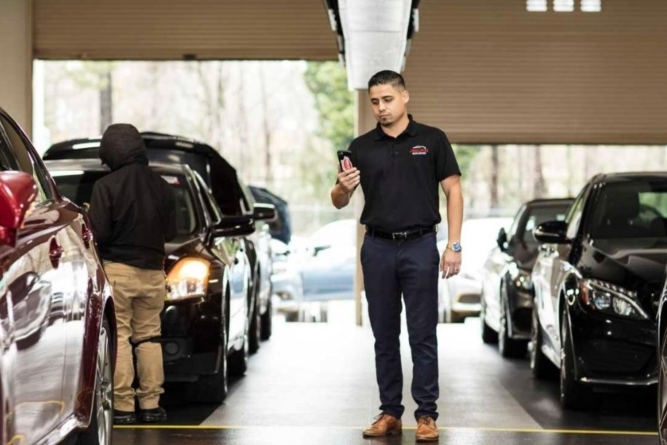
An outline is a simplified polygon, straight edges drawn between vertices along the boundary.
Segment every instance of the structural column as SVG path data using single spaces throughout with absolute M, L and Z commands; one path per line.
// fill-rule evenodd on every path
M 374 128 L 376 121 L 373 115 L 367 91 L 357 91 L 356 96 L 355 137 L 367 132 Z M 354 288 L 356 305 L 356 324 L 361 327 L 363 318 L 363 304 L 362 300 L 363 284 L 363 277 L 360 259 L 360 251 L 364 236 L 365 231 L 364 227 L 359 224 L 357 226 L 357 262 Z M 353 206 L 356 220 L 359 221 L 364 203 L 363 193 L 360 188 L 355 195 L 353 202 Z
M 0 106 L 8 112 L 25 130 L 30 136 L 32 129 L 32 65 L 33 57 L 32 0 L 0 0 Z

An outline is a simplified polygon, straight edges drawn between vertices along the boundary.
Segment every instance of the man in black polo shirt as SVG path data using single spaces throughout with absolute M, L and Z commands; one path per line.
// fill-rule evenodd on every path
M 381 413 L 370 427 L 363 432 L 364 436 L 375 437 L 401 433 L 402 399 L 403 382 L 399 338 L 400 334 L 401 294 L 405 302 L 407 321 L 413 364 L 412 395 L 418 406 L 415 416 L 418 422 L 417 441 L 438 441 L 436 402 L 439 396 L 437 341 L 436 331 L 438 320 L 438 268 L 446 279 L 459 273 L 461 261 L 460 236 L 463 212 L 463 201 L 460 183 L 460 171 L 452 149 L 444 131 L 418 123 L 407 113 L 408 93 L 401 75 L 392 71 L 381 71 L 369 80 L 369 96 L 378 125 L 376 129 L 355 139 L 350 146 L 354 168 L 339 172 L 338 181 L 331 193 L 332 203 L 339 209 L 347 206 L 354 191 L 360 183 L 366 198 L 361 220 L 367 231 L 361 251 L 361 258 L 370 319 L 375 340 L 376 372 L 381 401 Z M 438 185 L 442 187 L 447 198 L 448 246 L 441 259 L 437 250 L 435 229 L 440 221 Z

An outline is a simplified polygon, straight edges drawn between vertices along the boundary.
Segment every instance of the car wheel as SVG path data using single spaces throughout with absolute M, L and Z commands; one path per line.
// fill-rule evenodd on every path
M 269 298 L 266 312 L 261 315 L 261 340 L 265 341 L 270 339 L 272 332 L 272 316 L 273 318 L 272 302 L 271 298 Z
M 658 417 L 659 437 L 660 445 L 667 445 L 667 366 L 667 329 L 663 334 L 662 340 L 659 346 L 659 357 L 658 404 L 658 411 L 657 409 Z
M 222 328 L 221 331 L 221 343 L 220 348 L 221 352 L 220 365 L 218 373 L 211 375 L 202 375 L 196 382 L 189 384 L 190 389 L 188 399 L 194 402 L 205 403 L 222 403 L 225 399 L 228 393 L 228 360 L 227 355 L 228 343 L 227 320 L 227 315 L 223 313 L 221 321 Z
M 233 352 L 229 358 L 229 371 L 230 375 L 238 376 L 242 376 L 246 373 L 248 364 L 249 350 L 249 345 L 248 324 L 246 324 L 246 327 L 243 341 L 243 345 L 241 349 Z
M 533 309 L 532 316 L 531 331 L 530 364 L 533 375 L 537 378 L 543 379 L 551 377 L 555 375 L 556 368 L 554 366 L 544 354 L 542 350 L 543 343 L 542 330 L 537 313 L 536 309 Z
M 259 294 L 259 290 L 255 292 L 254 306 L 251 317 L 250 324 L 249 347 L 249 353 L 252 354 L 256 353 L 260 349 L 261 327 L 260 309 Z M 257 290 L 259 287 L 259 282 L 257 282 Z
M 485 300 L 482 294 L 481 301 L 480 321 L 481 329 L 481 336 L 484 343 L 489 344 L 495 344 L 498 340 L 498 333 L 493 330 L 486 322 L 486 305 Z
M 100 332 L 98 343 L 95 386 L 93 397 L 93 409 L 90 423 L 87 429 L 79 435 L 77 445 L 110 445 L 112 442 L 113 430 L 113 399 L 114 395 L 113 372 L 112 364 L 113 356 L 113 351 L 109 335 L 111 331 L 109 325 L 108 321 L 105 316 Z
M 582 410 L 592 408 L 595 402 L 594 394 L 591 389 L 580 384 L 575 378 L 575 364 L 569 327 L 569 322 L 566 310 L 563 310 L 561 328 L 561 353 L 560 382 L 560 392 L 561 404 L 565 409 L 576 410 Z
M 509 324 L 510 322 L 508 314 L 508 296 L 506 287 L 503 283 L 501 286 L 500 307 L 500 320 L 499 322 L 500 330 L 498 334 L 498 345 L 501 355 L 506 358 L 520 358 L 525 356 L 527 351 L 527 342 L 524 340 L 515 340 L 509 337 Z

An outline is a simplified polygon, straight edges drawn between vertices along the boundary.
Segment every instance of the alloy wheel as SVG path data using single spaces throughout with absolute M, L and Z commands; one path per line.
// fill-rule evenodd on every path
M 92 414 L 97 417 L 97 434 L 100 445 L 111 445 L 113 422 L 113 377 L 110 353 L 110 346 L 108 332 L 106 327 L 102 325 L 98 346 L 98 354 L 96 372 L 95 406 L 96 412 Z

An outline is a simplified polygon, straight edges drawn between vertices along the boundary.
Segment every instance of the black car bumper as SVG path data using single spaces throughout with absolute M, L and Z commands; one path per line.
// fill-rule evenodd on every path
M 592 313 L 576 305 L 570 312 L 574 353 L 576 360 L 576 377 L 582 383 L 619 386 L 648 386 L 657 382 L 656 333 L 655 321 L 649 320 L 640 320 L 624 319 L 599 313 Z
M 208 299 L 181 302 L 174 304 L 167 304 L 161 315 L 162 327 L 162 347 L 165 375 L 166 381 L 183 381 L 196 380 L 199 375 L 214 374 L 218 372 L 223 346 L 221 310 L 220 305 Z

